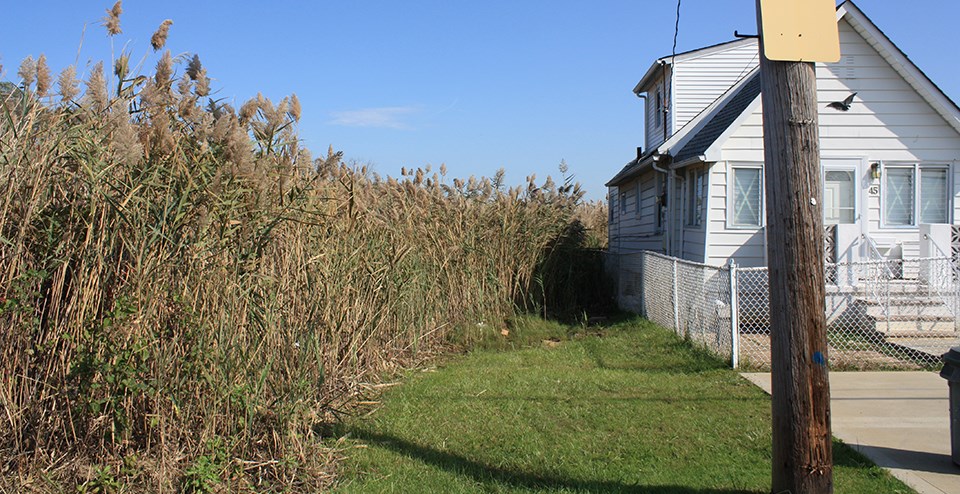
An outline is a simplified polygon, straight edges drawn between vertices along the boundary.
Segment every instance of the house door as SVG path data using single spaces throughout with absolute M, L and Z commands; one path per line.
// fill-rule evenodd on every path
M 856 158 L 845 158 L 841 159 L 822 159 L 823 206 L 824 224 L 835 236 L 827 241 L 835 240 L 834 248 L 836 260 L 853 261 L 857 256 L 857 247 L 861 234 L 866 233 L 867 221 L 862 217 L 861 198 L 861 179 L 859 172 L 861 159 Z

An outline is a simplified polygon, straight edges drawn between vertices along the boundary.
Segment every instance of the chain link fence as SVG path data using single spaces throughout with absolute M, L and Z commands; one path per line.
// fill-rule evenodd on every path
M 829 361 L 832 368 L 842 370 L 929 369 L 940 368 L 940 354 L 960 343 L 960 332 L 957 315 L 960 310 L 960 271 L 950 257 L 920 259 L 869 261 L 826 265 L 825 298 Z M 621 308 L 635 312 L 730 361 L 733 367 L 762 370 L 770 367 L 769 277 L 766 268 L 740 268 L 734 265 L 722 267 L 710 266 L 648 252 L 611 256 L 608 267 L 618 275 L 618 301 Z

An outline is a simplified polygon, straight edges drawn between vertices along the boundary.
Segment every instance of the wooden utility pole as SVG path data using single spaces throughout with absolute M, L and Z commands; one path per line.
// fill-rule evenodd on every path
M 824 240 L 815 67 L 814 62 L 770 61 L 765 53 L 761 1 L 757 0 L 763 121 L 768 252 L 771 348 L 773 442 L 772 493 L 816 494 L 833 493 L 831 439 L 824 289 Z

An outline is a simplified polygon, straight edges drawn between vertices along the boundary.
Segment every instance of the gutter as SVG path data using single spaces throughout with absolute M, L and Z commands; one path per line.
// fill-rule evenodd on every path
M 671 164 L 670 169 L 675 172 L 675 170 L 680 169 L 693 164 L 700 163 L 707 163 L 706 155 L 695 155 L 678 162 Z

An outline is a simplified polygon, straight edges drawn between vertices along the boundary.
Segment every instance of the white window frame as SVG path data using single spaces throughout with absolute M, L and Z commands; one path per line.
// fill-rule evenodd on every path
M 615 216 L 615 209 L 616 211 L 615 202 L 615 195 L 608 192 L 608 223 L 613 223 Z
M 880 212 L 881 227 L 885 229 L 897 230 L 908 229 L 917 229 L 921 223 L 921 169 L 937 169 L 946 170 L 946 196 L 947 202 L 944 206 L 946 210 L 946 223 L 953 223 L 953 175 L 951 165 L 946 163 L 897 162 L 882 162 L 881 167 L 880 192 Z M 914 209 L 913 223 L 908 225 L 892 225 L 887 223 L 886 213 L 887 191 L 887 173 L 888 169 L 912 169 L 914 178 L 913 211 Z
M 726 228 L 730 230 L 759 230 L 765 228 L 765 172 L 763 163 L 755 162 L 734 162 L 728 163 L 727 170 L 727 183 Z M 749 224 L 751 225 L 737 224 L 734 221 L 734 213 L 735 185 L 734 174 L 736 169 L 756 169 L 760 171 L 760 182 L 761 190 L 759 196 L 760 203 L 759 208 L 759 224 Z
M 826 181 L 826 173 L 829 171 L 835 171 L 852 172 L 854 181 L 853 185 L 854 195 L 854 212 L 853 214 L 854 220 L 852 224 L 859 224 L 861 217 L 861 210 L 860 206 L 861 198 L 861 189 L 859 171 L 857 166 L 850 164 L 848 165 L 825 165 L 821 166 L 821 185 L 825 187 Z M 826 211 L 824 208 L 824 224 L 826 224 Z
M 705 223 L 706 209 L 709 193 L 709 181 L 708 170 L 703 168 L 691 169 L 688 173 L 687 179 L 688 187 L 686 200 L 687 202 L 687 218 L 685 218 L 684 224 L 687 229 L 702 229 Z M 703 182 L 699 191 L 694 190 L 698 177 L 702 177 Z M 699 214 L 696 213 L 697 200 L 702 195 L 702 200 L 699 206 Z M 690 220 L 695 218 L 695 222 Z
M 619 202 L 618 208 L 621 215 L 625 214 L 627 210 L 626 205 L 626 191 L 622 190 L 619 190 L 618 200 Z
M 663 117 L 662 113 L 663 105 L 663 97 L 661 89 L 657 89 L 655 93 L 655 103 L 654 108 L 655 116 L 654 118 L 655 128 L 659 129 L 663 123 Z
M 635 210 L 635 214 L 638 219 L 642 217 L 642 189 L 643 181 L 642 177 L 637 180 L 636 186 L 636 195 Z

